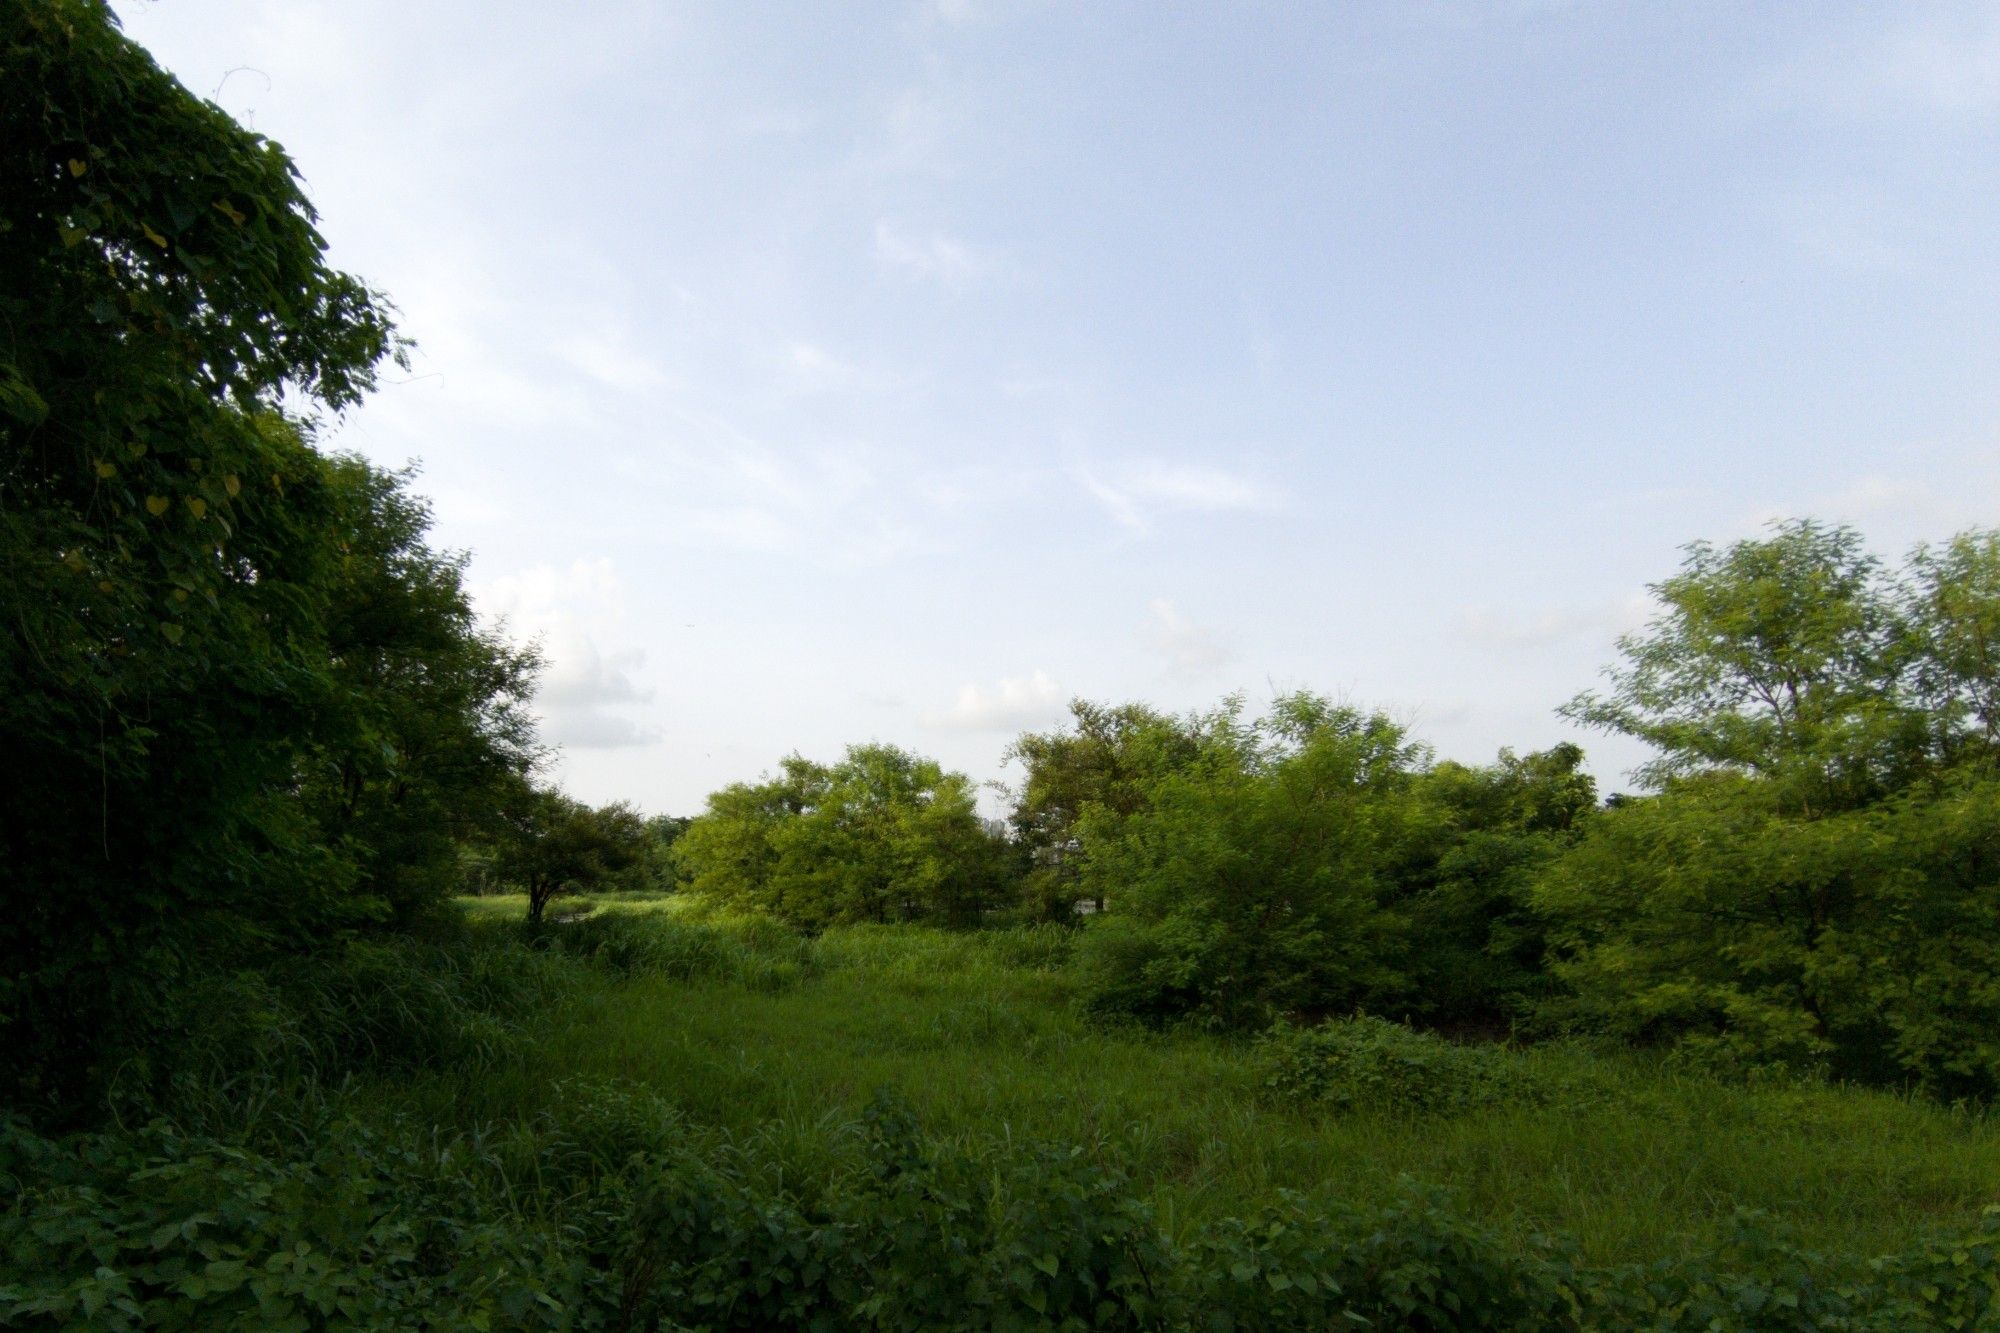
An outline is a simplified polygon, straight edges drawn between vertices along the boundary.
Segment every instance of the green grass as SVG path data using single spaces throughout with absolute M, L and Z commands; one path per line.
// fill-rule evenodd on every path
M 649 892 L 622 892 L 557 898 L 548 909 L 553 914 L 563 914 L 583 902 L 589 902 L 595 910 L 641 915 L 684 910 L 689 900 L 683 895 Z M 466 897 L 457 900 L 471 922 L 481 925 L 502 924 L 526 920 L 528 904 L 527 895 L 517 893 Z
M 1441 1116 L 1300 1106 L 1272 1096 L 1248 1044 L 1215 1037 L 1104 1030 L 1080 1018 L 1061 936 L 1051 930 L 966 935 L 914 927 L 838 929 L 807 945 L 763 924 L 714 920 L 665 900 L 629 903 L 605 898 L 599 914 L 649 917 L 621 925 L 571 925 L 576 948 L 632 947 L 634 930 L 670 935 L 548 1018 L 544 1036 L 498 1067 L 439 1073 L 375 1087 L 368 1096 L 440 1124 L 497 1125 L 562 1114 L 564 1089 L 580 1081 L 631 1080 L 666 1098 L 699 1137 L 753 1143 L 787 1173 L 827 1174 L 852 1151 L 842 1129 L 879 1088 L 900 1092 L 931 1134 L 952 1138 L 1025 1137 L 1080 1143 L 1131 1171 L 1178 1240 L 1219 1216 L 1249 1214 L 1283 1188 L 1366 1203 L 1391 1200 L 1401 1176 L 1446 1187 L 1466 1212 L 1511 1234 L 1566 1231 L 1596 1263 L 1704 1254 L 1739 1207 L 1769 1211 L 1815 1248 L 1868 1253 L 1898 1249 L 1932 1228 L 1964 1226 L 2000 1194 L 2000 1135 L 1991 1119 L 1880 1092 L 1804 1084 L 1736 1086 L 1627 1057 L 1552 1046 L 1516 1054 L 1524 1079 L 1552 1090 L 1538 1103 Z M 474 919 L 509 919 L 525 911 L 519 900 L 469 900 Z

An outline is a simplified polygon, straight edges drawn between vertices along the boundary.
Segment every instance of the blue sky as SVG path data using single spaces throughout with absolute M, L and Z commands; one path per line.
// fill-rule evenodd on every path
M 117 5 L 129 31 L 192 88 L 286 144 L 304 173 L 336 258 L 398 301 L 419 362 L 326 437 L 389 465 L 419 460 L 444 543 L 471 549 L 480 603 L 551 655 L 541 712 L 573 793 L 687 813 L 720 784 L 869 738 L 909 745 L 988 780 L 1014 732 L 1055 722 L 1069 696 L 1193 706 L 1305 686 L 1392 711 L 1452 758 L 1575 738 L 1552 710 L 1595 679 L 1686 541 L 1747 536 L 1779 514 L 1853 521 L 1885 552 L 2000 519 L 2000 8 L 1990 5 L 1526 3 L 1067 5 L 950 0 L 884 5 L 382 4 L 364 0 L 162 0 Z M 1584 737 L 1607 786 L 1640 757 L 1628 743 Z

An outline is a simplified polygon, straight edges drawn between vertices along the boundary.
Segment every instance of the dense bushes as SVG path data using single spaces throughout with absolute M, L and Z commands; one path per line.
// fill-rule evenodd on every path
M 1367 1109 L 1390 1113 L 1452 1113 L 1508 1103 L 1533 1103 L 1547 1090 L 1520 1065 L 1518 1056 L 1494 1045 L 1461 1045 L 1381 1019 L 1358 1017 L 1305 1029 L 1280 1027 L 1265 1035 L 1257 1046 L 1266 1086 L 1282 1097 L 1342 1110 Z
M 1188 724 L 1192 757 L 1143 784 L 1144 799 L 1126 813 L 1090 804 L 1078 825 L 1079 888 L 1106 901 L 1109 916 L 1082 946 L 1095 1009 L 1156 1022 L 1187 1019 L 1218 1027 L 1256 1027 L 1278 1016 L 1352 1012 L 1356 1007 L 1443 1022 L 1500 1024 L 1538 988 L 1543 939 L 1524 898 L 1534 872 L 1569 842 L 1595 795 L 1574 747 L 1521 758 L 1505 754 L 1489 769 L 1437 763 L 1396 724 L 1304 694 L 1279 698 L 1264 718 L 1247 723 L 1236 704 Z
M 1671 1040 L 1720 1059 L 1827 1067 L 1844 1077 L 1918 1084 L 1945 1096 L 1992 1095 L 2000 1061 L 2000 781 L 1961 775 L 1871 806 L 1808 820 L 1788 816 L 1767 786 L 1723 776 L 1681 782 L 1667 795 L 1614 810 L 1542 883 L 1536 896 L 1565 946 L 1554 971 L 1570 993 L 1547 1007 L 1551 1018 L 1641 1042 Z
M 1561 1241 L 1509 1244 L 1415 1187 L 1390 1205 L 1364 1209 L 1287 1193 L 1255 1217 L 1222 1220 L 1177 1246 L 1117 1170 L 1056 1144 L 928 1140 L 894 1103 L 879 1103 L 853 1130 L 856 1158 L 822 1190 L 786 1189 L 752 1150 L 696 1147 L 659 1103 L 628 1087 L 576 1087 L 560 1121 L 504 1148 L 329 1122 L 284 1153 L 152 1128 L 49 1142 L 12 1121 L 0 1123 L 0 1169 L 21 1188 L 0 1222 L 0 1317 L 13 1327 L 244 1329 L 358 1324 L 373 1328 L 1312 1330 L 1343 1326 L 1438 1330 L 1654 1329 L 1875 1330 L 1982 1326 L 2000 1310 L 2000 1226 L 1868 1261 L 1802 1252 L 1761 1219 L 1746 1215 L 1715 1259 L 1607 1269 L 1582 1267 Z M 543 1201 L 532 1213 L 518 1207 L 516 1191 L 532 1181 Z

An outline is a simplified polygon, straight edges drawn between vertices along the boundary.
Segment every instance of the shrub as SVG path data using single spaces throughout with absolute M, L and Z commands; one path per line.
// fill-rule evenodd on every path
M 395 1329 L 488 1327 L 567 1328 L 597 1280 L 555 1229 L 493 1205 L 450 1148 L 428 1153 L 350 1124 L 329 1126 L 297 1155 L 285 1161 L 211 1139 L 185 1137 L 160 1123 L 130 1134 L 95 1135 L 59 1145 L 8 1122 L 0 1125 L 0 1169 L 23 1186 L 0 1223 L 0 1320 L 10 1327 L 197 1330 L 344 1327 Z
M 1520 1065 L 1518 1056 L 1496 1047 L 1462 1045 L 1379 1018 L 1359 1016 L 1310 1028 L 1278 1026 L 1259 1040 L 1257 1054 L 1266 1087 L 1284 1098 L 1348 1110 L 1365 1109 L 1450 1114 L 1493 1105 L 1542 1100 L 1543 1092 Z

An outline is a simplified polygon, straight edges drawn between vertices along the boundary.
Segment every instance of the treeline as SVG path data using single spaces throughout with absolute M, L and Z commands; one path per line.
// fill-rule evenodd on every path
M 1652 587 L 1661 611 L 1645 631 L 1625 638 L 1605 691 L 1580 695 L 1563 710 L 1573 720 L 1647 740 L 1659 756 L 1639 774 L 1648 793 L 1601 803 L 1574 745 L 1473 766 L 1438 759 L 1390 718 L 1300 693 L 1252 718 L 1239 697 L 1195 716 L 1077 702 L 1067 727 L 1020 737 L 1011 753 L 1026 769 L 1007 830 L 981 825 L 966 781 L 892 748 L 860 747 L 831 769 L 792 759 L 778 779 L 717 793 L 675 853 L 694 891 L 812 928 L 856 920 L 973 921 L 1096 914 L 1081 951 L 1095 1009 L 1148 1022 L 1240 1029 L 1362 1011 L 1463 1032 L 1591 1032 L 1677 1049 L 1691 1061 L 1787 1065 L 1954 1096 L 1990 1097 L 2000 1078 L 2000 533 L 1968 532 L 1888 568 L 1848 529 L 1799 520 L 1724 547 L 1692 545 L 1678 574 Z

